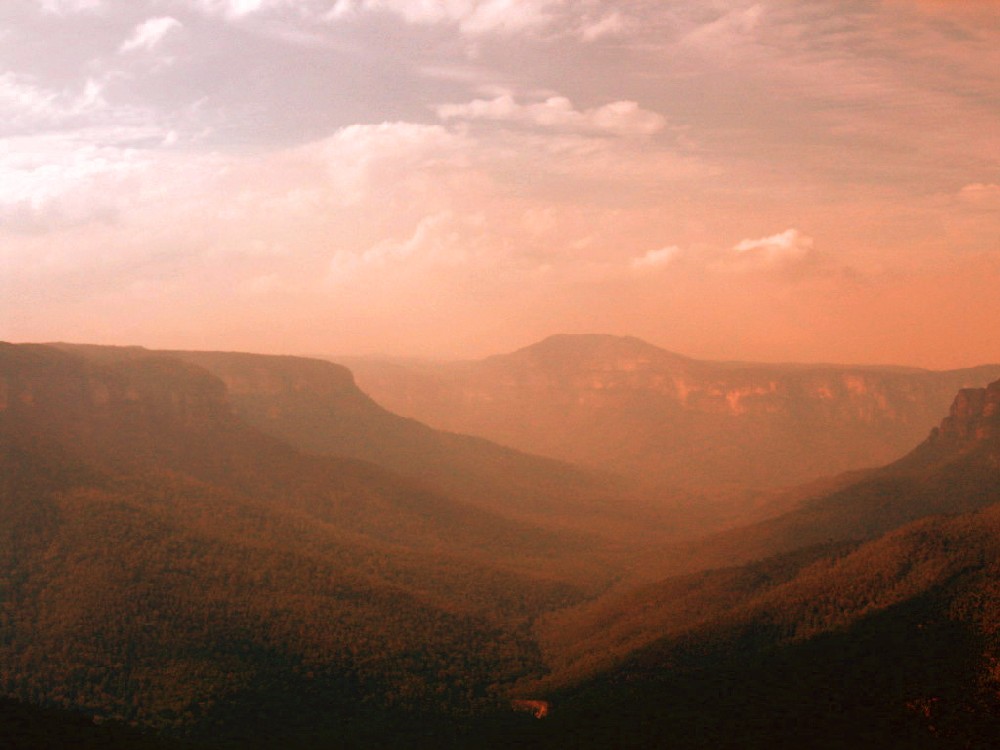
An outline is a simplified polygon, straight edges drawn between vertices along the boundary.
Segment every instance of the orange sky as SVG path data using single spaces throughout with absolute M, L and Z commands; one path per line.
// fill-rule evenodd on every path
M 847 4 L 830 0 L 626 2 L 537 0 L 135 0 L 13 0 L 0 13 L 0 338 L 17 341 L 62 340 L 282 352 L 472 357 L 513 349 L 558 331 L 634 334 L 666 348 L 702 358 L 896 363 L 945 368 L 1000 360 L 1000 104 L 1000 3 L 892 0 Z

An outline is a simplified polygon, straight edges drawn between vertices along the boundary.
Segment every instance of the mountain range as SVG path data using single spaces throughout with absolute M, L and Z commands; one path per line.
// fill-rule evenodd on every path
M 525 746 L 557 746 L 559 737 L 571 732 L 577 747 L 602 747 L 992 747 L 1000 729 L 1000 451 L 1000 383 L 959 392 L 948 416 L 927 440 L 900 461 L 873 472 L 856 483 L 776 519 L 766 535 L 754 528 L 739 530 L 754 539 L 753 552 L 740 548 L 745 564 L 704 569 L 621 590 L 543 617 L 535 629 L 549 672 L 544 680 L 521 687 L 551 701 L 551 720 L 539 727 Z M 727 540 L 712 537 L 700 543 L 702 550 L 726 545 Z M 820 543 L 803 532 L 811 530 L 831 537 Z
M 654 483 L 541 457 L 395 416 L 358 389 L 349 370 L 325 361 L 249 354 L 151 351 L 136 347 L 0 344 L 0 718 L 0 739 L 22 743 L 74 737 L 111 747 L 427 746 L 432 747 L 990 747 L 1000 724 L 1000 384 L 957 389 L 922 436 L 884 465 L 815 482 L 749 514 L 757 518 L 721 529 L 718 517 L 699 527 L 689 506 L 709 494 L 649 491 Z M 870 368 L 868 387 L 911 376 L 908 404 L 934 391 L 913 386 L 942 374 Z M 602 338 L 588 366 L 615 381 L 626 369 L 599 370 L 621 341 Z M 569 383 L 582 360 L 560 356 Z M 580 354 L 579 341 L 556 339 L 556 345 Z M 524 358 L 558 369 L 536 350 Z M 811 369 L 776 367 L 789 378 Z
M 537 667 L 537 652 L 522 630 L 525 622 L 540 612 L 582 598 L 582 590 L 551 562 L 581 555 L 581 539 L 500 517 L 369 463 L 303 453 L 247 425 L 231 412 L 221 380 L 179 359 L 154 355 L 97 362 L 50 347 L 0 346 L 0 633 L 0 688 L 7 696 L 188 736 L 228 737 L 240 742 L 303 726 L 308 733 L 334 730 L 358 741 L 387 717 L 423 714 L 459 716 L 494 700 L 497 687 Z M 344 716 L 357 716 L 356 724 L 343 726 Z
M 522 450 L 671 487 L 703 488 L 770 488 L 795 485 L 850 470 L 876 466 L 896 459 L 925 437 L 961 387 L 981 387 L 1000 377 L 1000 364 L 940 372 L 898 367 L 742 363 L 696 360 L 664 350 L 636 338 L 601 335 L 556 335 L 512 353 L 466 362 L 396 362 L 367 359 L 342 360 L 351 367 L 361 388 L 384 407 L 442 429 L 481 436 Z

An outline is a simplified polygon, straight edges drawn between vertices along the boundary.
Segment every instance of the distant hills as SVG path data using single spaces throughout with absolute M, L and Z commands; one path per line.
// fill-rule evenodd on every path
M 1000 732 L 1000 382 L 957 390 L 922 437 L 881 468 L 856 471 L 785 494 L 764 520 L 697 533 L 689 504 L 699 496 L 644 494 L 627 480 L 430 427 L 386 411 L 358 389 L 345 368 L 317 360 L 232 353 L 154 352 L 139 348 L 0 344 L 0 743 L 211 748 L 260 747 L 819 747 L 988 748 Z M 517 357 L 569 381 L 626 351 L 654 360 L 641 342 L 602 337 L 583 348 L 561 337 Z M 875 369 L 868 377 L 934 377 L 941 373 Z M 624 358 L 605 382 L 624 377 Z M 811 368 L 787 367 L 784 381 Z M 912 382 L 898 393 L 924 394 Z
M 447 363 L 395 363 L 361 359 L 346 360 L 364 391 L 386 408 L 439 428 L 481 436 L 526 451 L 649 480 L 663 486 L 706 488 L 774 488 L 892 461 L 923 439 L 961 387 L 981 387 L 1000 376 L 1000 365 L 940 372 L 894 367 L 741 363 L 700 361 L 671 353 L 635 338 L 598 335 L 557 335 L 515 352 L 478 361 Z
M 551 674 L 541 684 L 523 686 L 554 700 L 554 718 L 534 739 L 547 747 L 561 731 L 577 731 L 582 746 L 771 747 L 990 747 L 1000 730 L 1000 485 L 1000 383 L 961 391 L 948 416 L 927 440 L 905 458 L 770 522 L 705 539 L 701 550 L 737 549 L 750 561 L 738 566 L 706 569 L 623 590 L 545 617 L 536 630 Z M 697 544 L 684 557 L 691 563 Z

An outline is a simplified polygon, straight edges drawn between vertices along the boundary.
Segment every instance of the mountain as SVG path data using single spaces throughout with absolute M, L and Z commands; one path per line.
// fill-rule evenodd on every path
M 910 522 L 930 515 L 966 513 L 1000 502 L 1000 442 L 997 412 L 1000 399 L 1000 380 L 985 388 L 961 390 L 954 400 L 948 417 L 916 448 L 902 458 L 881 468 L 848 476 L 842 486 L 801 501 L 797 507 L 771 519 L 719 532 L 707 538 L 677 545 L 655 565 L 661 569 L 688 571 L 737 564 L 809 546 L 872 538 Z
M 93 365 L 44 347 L 12 350 L 7 360 L 15 369 L 6 379 L 6 427 L 8 434 L 23 442 L 28 436 L 42 440 L 93 465 L 120 472 L 155 470 L 179 472 L 214 486 L 276 502 L 284 508 L 302 510 L 346 529 L 394 543 L 448 544 L 450 548 L 476 552 L 493 549 L 508 556 L 527 555 L 526 542 L 540 551 L 570 540 L 484 511 L 369 463 L 344 458 L 308 456 L 244 423 L 231 409 L 224 384 L 203 369 L 171 357 L 152 354 Z
M 1000 376 L 1000 364 L 938 373 L 914 368 L 739 363 L 699 361 L 668 352 L 635 338 L 591 335 L 557 335 L 515 352 L 478 361 L 450 363 L 390 363 L 359 359 L 347 360 L 363 390 L 388 409 L 443 429 L 478 435 L 525 451 L 648 480 L 662 486 L 731 488 L 788 486 L 853 469 L 883 464 L 903 454 L 924 437 L 961 387 L 980 387 Z
M 924 443 L 902 460 L 812 504 L 825 512 L 795 519 L 797 540 L 781 536 L 784 553 L 748 563 L 673 576 L 544 616 L 535 628 L 550 673 L 544 680 L 523 683 L 522 693 L 551 701 L 550 719 L 531 733 L 524 746 L 558 746 L 568 731 L 587 747 L 991 747 L 1000 729 L 1000 502 L 1000 380 L 983 389 L 962 390 L 948 416 Z M 856 523 L 853 540 L 815 544 L 807 531 L 820 534 L 839 511 Z M 884 482 L 877 497 L 868 490 L 872 482 Z M 713 537 L 706 548 L 724 543 Z
M 962 390 L 954 400 L 950 413 L 922 444 L 894 464 L 857 476 L 845 486 L 806 501 L 778 517 L 677 545 L 663 556 L 647 558 L 643 573 L 600 597 L 543 618 L 540 632 L 542 644 L 548 643 L 567 673 L 591 669 L 597 653 L 606 663 L 656 639 L 664 631 L 682 629 L 724 611 L 752 596 L 791 580 L 812 563 L 856 549 L 861 544 L 912 523 L 933 516 L 965 514 L 1000 504 L 1000 384 L 999 380 L 986 388 Z M 673 574 L 664 581 L 650 582 L 667 571 Z M 647 582 L 635 585 L 636 578 Z
M 652 517 L 639 516 L 610 530 L 597 528 L 613 516 L 613 481 L 476 440 L 447 435 L 387 413 L 359 392 L 344 369 L 324 362 L 248 355 L 0 344 L 0 720 L 0 742 L 19 747 L 49 736 L 105 746 L 310 747 L 991 747 L 1000 725 L 1000 383 L 959 391 L 948 416 L 915 449 L 889 465 L 813 484 L 772 518 L 695 539 L 637 536 L 630 552 L 628 531 Z M 546 487 L 573 487 L 588 491 L 578 526 L 571 525 L 571 492 L 545 503 Z M 492 456 L 501 468 L 476 465 Z
M 691 508 L 695 503 L 686 493 L 641 493 L 630 483 L 601 472 L 587 471 L 558 460 L 544 458 L 501 446 L 484 439 L 432 429 L 416 420 L 400 417 L 382 408 L 356 386 L 351 372 L 340 365 L 310 358 L 225 352 L 164 351 L 151 352 L 140 347 L 110 347 L 58 344 L 58 348 L 85 356 L 92 361 L 108 363 L 157 356 L 175 359 L 205 369 L 224 383 L 228 402 L 240 420 L 305 452 L 351 458 L 373 463 L 469 504 L 509 518 L 558 529 L 627 540 L 635 548 L 644 537 L 654 542 L 683 531 L 677 507 Z M 687 510 L 682 519 L 696 515 Z
M 698 616 L 691 611 L 667 621 L 643 614 L 638 600 L 624 615 L 658 633 L 579 680 L 541 694 L 552 704 L 548 719 L 532 733 L 538 746 L 557 747 L 571 732 L 577 747 L 641 747 L 992 748 L 1000 728 L 1000 676 L 996 668 L 1000 652 L 1000 513 L 995 505 L 981 513 L 919 521 L 849 551 L 823 555 L 811 562 L 787 561 L 717 572 L 701 581 L 707 606 Z M 699 582 L 690 580 L 661 585 L 660 594 L 689 585 L 688 605 Z M 729 602 L 713 599 L 720 590 L 731 594 Z M 621 622 L 610 625 L 621 636 Z
M 485 439 L 436 430 L 413 419 L 400 417 L 382 408 L 356 386 L 351 371 L 332 363 L 306 358 L 207 352 L 174 352 L 177 357 L 204 367 L 226 383 L 235 411 L 249 423 L 307 452 L 351 457 L 376 463 L 495 513 L 540 524 L 608 532 L 614 530 L 632 536 L 632 543 L 656 526 L 666 526 L 671 498 L 659 494 L 656 506 L 614 477 L 498 445 Z
M 228 404 L 224 384 L 205 370 L 174 358 L 151 355 L 100 363 L 46 346 L 1 344 L 0 363 L 0 694 L 38 706 L 63 708 L 195 739 L 229 737 L 237 746 L 286 744 L 297 738 L 305 748 L 338 736 L 346 744 L 368 744 L 395 725 L 403 735 L 414 727 L 453 726 L 478 707 L 493 705 L 504 685 L 538 668 L 537 652 L 526 633 L 527 623 L 540 613 L 581 599 L 580 588 L 560 576 L 558 560 L 581 552 L 573 538 L 497 516 L 365 462 L 302 453 L 240 421 Z

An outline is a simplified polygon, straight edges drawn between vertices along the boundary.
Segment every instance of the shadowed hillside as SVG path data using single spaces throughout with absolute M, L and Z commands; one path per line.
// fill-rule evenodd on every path
M 1000 380 L 985 388 L 962 390 L 955 399 L 949 415 L 915 450 L 888 466 L 851 476 L 838 490 L 817 494 L 785 514 L 753 525 L 727 530 L 690 544 L 682 542 L 656 562 L 648 562 L 656 570 L 688 571 L 736 564 L 810 546 L 846 540 L 869 539 L 917 519 L 936 514 L 952 514 L 972 511 L 1000 501 L 1000 449 L 997 426 L 997 402 L 1000 398 Z
M 960 391 L 947 418 L 913 451 L 891 465 L 814 485 L 792 509 L 767 521 L 644 552 L 645 567 L 626 576 L 628 557 L 614 543 L 635 520 L 585 533 L 613 510 L 599 493 L 584 496 L 580 524 L 571 531 L 572 494 L 561 495 L 536 513 L 504 513 L 503 498 L 546 489 L 529 481 L 535 468 L 557 467 L 553 486 L 609 487 L 572 468 L 434 430 L 387 414 L 354 389 L 349 374 L 331 364 L 288 358 L 3 344 L 0 348 L 0 686 L 13 727 L 0 739 L 75 736 L 81 741 L 200 747 L 432 746 L 437 747 L 989 747 L 1000 718 L 1000 383 Z M 380 423 L 395 472 L 366 460 L 325 455 L 353 442 L 361 453 L 377 450 Z M 246 422 L 251 418 L 303 441 L 316 440 L 308 454 Z M 474 466 L 478 456 L 500 456 L 516 478 Z M 493 475 L 499 486 L 468 503 L 464 497 Z M 618 585 L 595 597 L 616 576 Z
M 544 680 L 524 682 L 521 693 L 547 696 L 553 703 L 551 722 L 526 734 L 524 745 L 555 746 L 570 732 L 582 746 L 761 747 L 990 747 L 1000 728 L 1000 512 L 1000 384 L 959 392 L 950 414 L 923 444 L 902 460 L 762 528 L 784 532 L 768 538 L 758 526 L 743 531 L 764 558 L 769 547 L 795 550 L 744 565 L 681 575 L 614 594 L 543 617 L 536 629 L 550 673 Z M 812 545 L 813 538 L 831 527 L 856 541 Z M 729 536 L 708 539 L 703 548 L 719 549 Z
M 989 748 L 1000 731 L 1000 675 L 996 670 L 1000 649 L 1000 514 L 995 506 L 980 514 L 920 521 L 849 552 L 839 551 L 810 562 L 783 560 L 662 584 L 656 592 L 688 610 L 671 616 L 664 597 L 658 617 L 648 611 L 652 592 L 640 593 L 618 617 L 646 634 L 646 642 L 634 641 L 609 664 L 593 642 L 590 666 L 576 662 L 576 684 L 544 693 L 552 702 L 551 721 L 535 729 L 522 744 L 555 747 L 569 735 L 581 747 L 896 747 Z M 623 636 L 623 621 L 589 625 L 593 634 L 605 628 L 604 646 Z M 699 591 L 704 598 L 699 613 L 687 606 Z
M 194 737 L 341 736 L 363 738 L 386 722 L 453 720 L 494 702 L 503 685 L 538 667 L 537 651 L 524 631 L 528 618 L 581 597 L 550 565 L 574 543 L 436 494 L 371 464 L 305 455 L 246 426 L 229 411 L 223 384 L 200 368 L 158 356 L 100 365 L 48 347 L 2 345 L 0 357 L 0 691 L 44 706 L 60 706 Z

